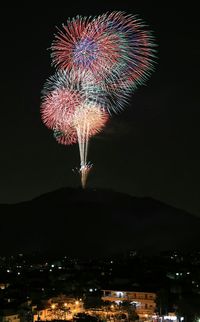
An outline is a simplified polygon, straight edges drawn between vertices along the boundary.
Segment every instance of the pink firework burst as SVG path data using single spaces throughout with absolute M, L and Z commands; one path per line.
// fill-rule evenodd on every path
M 41 116 L 44 123 L 48 128 L 54 129 L 58 129 L 61 131 L 65 130 L 66 126 L 71 123 L 71 119 L 74 114 L 76 108 L 81 105 L 82 99 L 80 93 L 77 91 L 62 89 L 56 89 L 45 96 L 42 103 L 41 108 Z

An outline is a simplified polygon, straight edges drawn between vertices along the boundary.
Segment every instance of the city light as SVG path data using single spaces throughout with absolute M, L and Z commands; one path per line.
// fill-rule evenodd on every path
M 14 261 L 11 257 L 6 263 L 3 257 L 1 265 L 1 270 L 4 274 L 5 278 L 0 284 L 0 290 L 3 298 L 5 292 L 6 303 L 13 303 L 12 292 L 12 284 L 13 277 L 28 285 L 29 272 L 36 274 L 40 280 L 40 284 L 32 285 L 33 291 L 38 291 L 38 300 L 46 299 L 42 307 L 34 305 L 33 316 L 32 322 L 61 320 L 66 321 L 76 321 L 84 315 L 93 316 L 105 321 L 110 321 L 123 322 L 129 318 L 130 321 L 132 315 L 137 314 L 141 321 L 150 322 L 184 322 L 186 318 L 178 315 L 166 305 L 165 314 L 162 314 L 162 307 L 156 305 L 157 298 L 159 304 L 159 294 L 148 292 L 142 292 L 135 289 L 132 290 L 123 288 L 110 290 L 101 288 L 101 276 L 97 283 L 92 280 L 89 275 L 88 284 L 86 288 L 85 279 L 82 286 L 85 292 L 80 293 L 79 283 L 74 293 L 65 293 L 65 284 L 61 290 L 62 283 L 59 282 L 63 279 L 63 271 L 58 269 L 59 265 L 59 260 L 55 261 L 55 269 L 51 265 L 46 266 L 46 262 L 42 258 L 41 262 L 35 263 L 35 256 L 27 263 L 20 264 L 18 260 Z M 167 270 L 166 281 L 169 279 L 168 274 L 173 274 L 175 280 L 184 276 L 186 278 L 179 281 L 182 286 L 186 285 L 199 297 L 200 281 L 197 275 L 193 273 L 193 268 L 190 262 L 182 272 L 181 263 L 178 268 L 176 264 L 173 270 L 171 267 Z M 54 283 L 49 285 L 44 283 L 44 276 L 41 276 L 41 270 L 47 274 Z M 101 261 L 97 264 L 95 260 L 92 264 L 94 268 L 101 272 L 104 268 Z M 200 317 L 197 310 L 194 316 L 193 322 L 200 322 Z M 98 305 L 93 307 L 93 301 L 89 302 L 91 298 L 98 299 Z M 114 267 L 120 268 L 122 262 L 124 265 L 124 258 L 123 261 L 119 260 L 119 263 L 115 262 Z M 174 309 L 178 312 L 180 309 L 178 302 L 174 302 Z M 82 283 L 82 278 L 79 271 L 77 273 L 76 279 Z M 72 261 L 68 264 L 62 269 L 68 271 L 71 267 Z M 86 262 L 82 272 L 88 269 L 88 263 Z M 31 295 L 27 299 L 30 304 L 31 311 Z M 79 264 L 79 259 L 75 259 L 73 263 Z M 171 280 L 172 285 L 176 285 L 176 281 Z M 52 275 L 49 271 L 55 271 L 57 273 Z M 127 267 L 132 268 L 127 261 Z M 106 261 L 106 268 L 110 269 Z M 49 290 L 52 296 L 47 295 Z M 200 261 L 200 251 L 199 253 L 199 263 Z M 92 293 L 89 292 L 91 287 Z M 8 277 L 12 274 L 12 278 Z M 55 283 L 58 282 L 59 287 Z M 163 257 L 160 257 L 161 262 Z M 101 295 L 101 302 L 99 300 Z
M 175 315 L 166 315 L 168 316 L 164 316 L 164 320 L 169 320 L 176 321 L 177 320 L 177 316 Z

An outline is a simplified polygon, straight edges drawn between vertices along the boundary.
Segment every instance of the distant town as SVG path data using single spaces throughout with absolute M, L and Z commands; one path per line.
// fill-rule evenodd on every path
M 200 251 L 194 251 L 190 253 L 185 253 L 178 251 L 166 251 L 154 256 L 143 255 L 135 249 L 125 253 L 121 253 L 113 257 L 90 259 L 73 258 L 66 255 L 49 255 L 44 253 L 20 254 L 0 257 L 0 322 L 64 321 L 111 321 L 115 322 L 136 321 L 193 321 L 197 322 L 200 315 Z

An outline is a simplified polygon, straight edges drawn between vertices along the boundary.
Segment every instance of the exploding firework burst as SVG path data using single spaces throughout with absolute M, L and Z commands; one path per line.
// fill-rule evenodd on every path
M 87 158 L 89 139 L 103 129 L 108 119 L 110 114 L 119 112 L 126 106 L 132 92 L 140 85 L 144 84 L 149 77 L 154 68 L 155 52 L 154 38 L 151 32 L 147 30 L 144 22 L 136 16 L 116 11 L 110 13 L 106 13 L 93 18 L 78 16 L 68 20 L 56 34 L 51 47 L 52 62 L 58 69 L 57 73 L 47 81 L 42 92 L 42 98 L 41 113 L 43 122 L 48 128 L 52 129 L 57 142 L 66 145 L 74 144 L 78 142 L 79 146 L 81 162 L 79 172 L 81 176 L 82 187 L 85 187 L 88 175 L 92 167 L 92 163 L 88 163 Z
M 62 26 L 62 30 L 58 29 L 58 33 L 56 35 L 51 47 L 53 64 L 63 69 L 70 70 L 79 70 L 83 71 L 88 70 L 93 74 L 96 80 L 104 79 L 107 74 L 112 72 L 112 68 L 120 57 L 120 49 L 117 42 L 117 38 L 115 34 L 110 32 L 103 23 L 99 23 L 99 19 L 94 19 L 78 16 L 77 17 L 67 21 L 67 24 Z
M 96 85 L 96 89 L 100 93 L 104 95 L 104 107 L 111 113 L 112 111 L 117 112 L 123 109 L 126 105 L 132 91 L 145 82 L 149 77 L 154 67 L 155 50 L 154 39 L 151 33 L 145 29 L 145 25 L 143 21 L 137 17 L 123 12 L 113 12 L 100 15 L 94 19 L 79 16 L 67 21 L 66 25 L 63 24 L 63 29 L 58 31 L 51 47 L 52 51 L 53 63 L 60 68 L 68 70 L 73 70 L 77 72 L 90 72 L 90 80 Z
M 105 103 L 106 101 L 110 103 L 108 99 L 106 100 L 103 92 L 94 84 L 93 80 L 92 75 L 86 73 L 59 71 L 49 78 L 45 84 L 42 93 L 43 94 L 41 108 L 41 113 L 42 119 L 44 123 L 48 128 L 61 130 L 59 131 L 64 132 L 66 131 L 66 126 L 70 125 L 72 121 L 72 118 L 77 111 L 84 106 L 96 106 L 98 102 L 98 104 L 101 108 L 105 108 Z
M 127 14 L 123 12 L 113 12 L 111 13 L 106 13 L 99 17 L 99 20 L 104 24 L 106 23 L 107 27 L 111 33 L 115 34 L 118 38 L 117 42 L 118 42 L 120 49 L 120 58 L 114 66 L 114 72 L 109 74 L 111 75 L 106 79 L 107 85 L 111 90 L 128 89 L 134 90 L 139 85 L 143 84 L 149 77 L 154 68 L 155 52 L 156 54 L 154 39 L 152 32 L 148 31 L 144 22 L 136 16 Z
M 59 89 L 61 90 L 56 90 L 51 92 L 45 97 L 41 106 L 41 113 L 42 119 L 45 125 L 49 128 L 53 129 L 57 129 L 61 131 L 63 131 L 68 124 L 70 124 L 72 116 L 73 116 L 76 108 L 81 105 L 81 96 L 79 92 L 74 92 L 74 91 Z
M 56 130 L 54 128 L 54 136 L 58 143 L 66 145 L 74 144 L 74 143 L 78 142 L 79 146 L 80 158 L 80 168 L 78 171 L 81 176 L 81 181 L 83 188 L 85 188 L 88 175 L 93 165 L 89 162 L 87 160 L 89 141 L 90 138 L 101 131 L 107 122 L 109 118 L 108 113 L 103 110 L 98 106 L 93 106 L 87 105 L 89 106 L 82 106 L 81 108 L 77 108 L 74 113 L 70 118 L 70 122 L 66 123 L 65 121 L 62 127 L 62 131 L 59 129 L 61 128 L 60 123 Z

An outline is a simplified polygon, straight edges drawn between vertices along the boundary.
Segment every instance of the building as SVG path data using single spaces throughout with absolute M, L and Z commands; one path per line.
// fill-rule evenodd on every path
M 137 314 L 138 314 L 141 319 L 153 316 L 155 312 L 156 308 L 156 301 L 155 303 L 156 298 L 156 294 L 154 293 L 145 292 L 125 291 L 107 290 L 103 290 L 103 294 L 102 299 L 104 301 L 116 302 L 114 303 L 119 304 L 123 302 L 123 301 L 130 302 L 136 309 Z
M 44 309 L 35 309 L 35 313 L 33 317 L 33 321 L 43 321 L 62 320 L 71 320 L 75 314 L 80 313 L 84 311 L 83 307 L 83 303 L 82 299 L 80 299 L 70 298 L 64 295 L 62 295 L 57 297 L 49 299 L 46 304 Z
M 0 284 L 0 290 L 3 290 L 7 288 L 7 286 L 8 288 L 10 284 L 8 283 L 3 283 L 5 282 L 1 283 Z
M 15 313 L 8 312 L 4 312 L 0 317 L 0 322 L 20 322 L 20 319 L 19 314 Z

